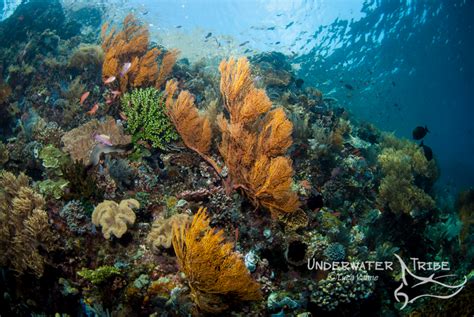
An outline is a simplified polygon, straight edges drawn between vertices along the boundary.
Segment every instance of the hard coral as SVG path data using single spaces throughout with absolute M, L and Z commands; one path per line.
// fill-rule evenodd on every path
M 163 98 L 157 89 L 151 87 L 144 89 L 135 89 L 130 93 L 126 93 L 121 99 L 123 110 L 127 118 L 127 129 L 133 136 L 133 141 L 136 142 L 142 140 L 151 142 L 152 146 L 164 149 L 166 145 L 173 140 L 177 140 L 178 136 L 170 120 L 165 113 L 165 106 Z
M 209 226 L 209 222 L 205 208 L 200 208 L 190 226 L 173 227 L 173 245 L 181 271 L 185 273 L 190 287 L 193 300 L 202 311 L 210 313 L 218 313 L 227 309 L 230 302 L 257 300 L 261 299 L 259 284 L 252 279 L 240 255 L 233 251 L 233 244 L 224 242 L 224 231 L 213 231 Z
M 29 272 L 40 278 L 43 274 L 45 262 L 48 261 L 44 252 L 51 252 L 57 248 L 56 241 L 56 237 L 49 225 L 47 212 L 44 209 L 45 202 L 42 196 L 31 189 L 28 185 L 28 179 L 23 173 L 17 177 L 9 172 L 3 172 L 0 176 L 0 248 L 1 252 L 0 261 L 2 265 L 8 265 L 19 275 Z
M 178 51 L 174 50 L 164 53 L 160 49 L 156 48 L 148 49 L 149 43 L 149 32 L 147 28 L 139 23 L 133 15 L 130 14 L 124 18 L 122 31 L 118 31 L 114 28 L 110 29 L 107 23 L 103 25 L 101 34 L 102 38 L 102 47 L 105 53 L 104 62 L 102 68 L 102 75 L 104 80 L 113 76 L 119 81 L 120 89 L 123 93 L 130 87 L 154 86 L 160 88 L 170 73 L 176 61 Z M 125 72 L 123 66 L 127 63 L 131 63 L 129 69 Z M 161 56 L 161 63 L 159 66 L 157 60 Z
M 138 201 L 134 199 L 121 200 L 120 204 L 107 200 L 99 204 L 94 210 L 92 216 L 92 223 L 97 226 L 102 226 L 102 232 L 105 238 L 109 239 L 112 234 L 118 238 L 121 238 L 123 234 L 127 231 L 127 224 L 132 224 L 135 222 L 136 216 L 133 209 L 141 207 Z

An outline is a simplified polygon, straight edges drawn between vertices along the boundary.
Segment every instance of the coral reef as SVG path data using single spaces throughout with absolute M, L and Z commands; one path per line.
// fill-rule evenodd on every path
M 106 266 L 101 266 L 93 270 L 91 269 L 84 268 L 76 273 L 80 276 L 84 279 L 88 281 L 93 284 L 98 285 L 106 281 L 112 277 L 121 273 L 119 269 L 115 267 L 104 265 Z
M 60 210 L 59 215 L 65 220 L 68 227 L 71 232 L 78 235 L 82 235 L 87 232 L 91 232 L 92 228 L 91 221 L 90 217 L 87 216 L 85 209 L 80 201 L 74 200 L 69 202 Z
M 173 126 L 165 113 L 165 107 L 164 100 L 159 91 L 155 88 L 151 87 L 144 89 L 135 89 L 129 93 L 124 94 L 121 100 L 123 111 L 127 119 L 127 131 L 133 135 L 133 142 L 143 141 L 150 142 L 153 147 L 164 149 L 168 143 L 177 139 L 178 136 Z
M 147 28 L 141 24 L 133 15 L 130 14 L 124 18 L 122 30 L 118 31 L 114 28 L 110 29 L 107 23 L 102 26 L 102 47 L 105 53 L 102 69 L 102 75 L 104 81 L 111 77 L 115 77 L 119 84 L 121 92 L 127 91 L 130 87 L 140 87 L 153 86 L 159 89 L 166 80 L 170 73 L 176 61 L 178 51 L 172 50 L 165 53 L 161 50 L 157 48 L 148 49 L 149 43 L 149 32 Z M 126 63 L 130 63 L 128 71 L 123 68 Z M 158 57 L 161 57 L 161 63 L 156 62 Z
M 8 266 L 19 275 L 30 273 L 38 277 L 42 276 L 47 258 L 44 252 L 51 252 L 57 249 L 56 242 L 57 238 L 49 225 L 48 218 L 48 213 L 44 210 L 45 206 L 45 202 L 42 196 L 32 190 L 28 185 L 28 179 L 23 173 L 17 177 L 13 174 L 9 172 L 2 172 L 0 176 L 0 230 L 1 264 Z
M 140 206 L 139 202 L 134 199 L 126 199 L 117 204 L 116 202 L 107 200 L 96 206 L 92 214 L 92 223 L 97 226 L 101 226 L 104 238 L 109 239 L 111 234 L 120 239 L 127 230 L 127 225 L 135 223 L 136 216 L 133 210 L 139 208 Z
M 194 217 L 192 223 L 189 227 L 174 227 L 172 241 L 180 269 L 185 273 L 190 286 L 193 299 L 199 308 L 205 312 L 218 313 L 228 309 L 230 301 L 259 300 L 261 296 L 258 283 L 252 280 L 242 259 L 238 254 L 232 251 L 233 247 L 231 243 L 224 243 L 223 231 L 214 232 L 209 226 L 209 220 L 206 213 L 206 209 L 201 208 Z

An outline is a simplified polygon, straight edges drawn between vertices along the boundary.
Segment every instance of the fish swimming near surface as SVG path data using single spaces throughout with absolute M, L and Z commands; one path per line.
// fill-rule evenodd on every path
M 414 140 L 419 140 L 425 137 L 428 132 L 430 132 L 427 127 L 428 126 L 422 127 L 423 126 L 418 126 L 412 131 L 412 135 Z
M 88 91 L 84 93 L 83 93 L 81 97 L 80 98 L 80 104 L 82 105 L 86 99 L 87 99 L 90 94 L 90 92 Z
M 94 137 L 95 140 L 100 143 L 104 145 L 111 146 L 113 145 L 111 141 L 110 136 L 102 134 L 95 134 Z
M 420 148 L 421 146 L 425 157 L 428 161 L 431 161 L 433 158 L 433 153 L 432 149 L 428 146 L 424 145 L 424 143 L 425 142 L 421 141 Z
M 344 86 L 346 86 L 344 87 L 350 90 L 354 90 L 354 87 L 353 86 L 349 84 L 345 84 Z
M 211 37 L 212 35 L 212 33 L 210 32 L 206 35 L 205 39 L 207 39 Z
M 245 45 L 249 43 L 249 41 L 246 41 L 240 44 L 239 45 L 240 47 Z
M 130 69 L 132 64 L 129 62 L 125 63 L 124 63 L 120 72 L 120 76 L 122 77 L 125 76 Z
M 96 103 L 90 110 L 86 112 L 89 115 L 94 115 L 97 111 L 99 108 L 99 103 Z
M 104 81 L 104 84 L 109 84 L 115 81 L 116 79 L 116 77 L 114 76 L 112 76 L 108 78 Z

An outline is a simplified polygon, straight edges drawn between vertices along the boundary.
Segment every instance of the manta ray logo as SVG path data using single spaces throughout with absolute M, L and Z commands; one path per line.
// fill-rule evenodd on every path
M 452 274 L 448 275 L 435 276 L 434 273 L 427 277 L 418 276 L 411 272 L 408 267 L 402 259 L 396 254 L 394 254 L 400 262 L 401 268 L 402 278 L 402 282 L 398 288 L 394 292 L 395 299 L 399 302 L 404 301 L 403 305 L 400 310 L 402 310 L 409 304 L 422 297 L 433 297 L 443 299 L 448 299 L 453 297 L 457 295 L 464 287 L 467 282 L 467 277 L 465 276 L 463 282 L 459 284 L 455 285 L 451 285 L 441 282 L 440 280 L 447 277 L 456 276 Z M 424 294 L 418 295 L 410 299 L 409 295 L 401 290 L 405 287 L 408 287 L 408 289 L 412 290 L 419 286 L 428 284 L 435 284 L 445 288 L 452 289 L 455 291 L 448 295 Z M 411 286 L 407 283 L 407 274 L 413 278 L 414 280 L 419 282 Z

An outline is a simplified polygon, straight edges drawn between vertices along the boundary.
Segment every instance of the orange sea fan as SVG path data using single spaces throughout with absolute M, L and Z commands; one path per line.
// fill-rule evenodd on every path
M 103 25 L 101 34 L 102 40 L 102 47 L 105 53 L 102 71 L 103 81 L 113 76 L 117 78 L 121 91 L 125 91 L 131 87 L 136 87 L 155 86 L 157 89 L 161 87 L 171 72 L 177 58 L 178 50 L 172 50 L 165 53 L 161 50 L 157 48 L 148 49 L 149 45 L 149 30 L 139 22 L 133 15 L 129 14 L 124 20 L 122 30 L 118 31 L 113 26 L 111 29 L 107 23 Z M 122 71 L 125 63 L 131 63 L 130 68 L 126 71 Z M 157 62 L 161 56 L 161 63 Z
M 190 226 L 174 226 L 172 242 L 180 269 L 186 275 L 194 302 L 203 311 L 209 313 L 218 313 L 227 309 L 230 302 L 258 300 L 262 297 L 259 284 L 252 279 L 241 256 L 233 251 L 234 247 L 232 243 L 225 242 L 223 230 L 216 231 L 210 228 L 206 209 L 201 207 L 195 216 Z

